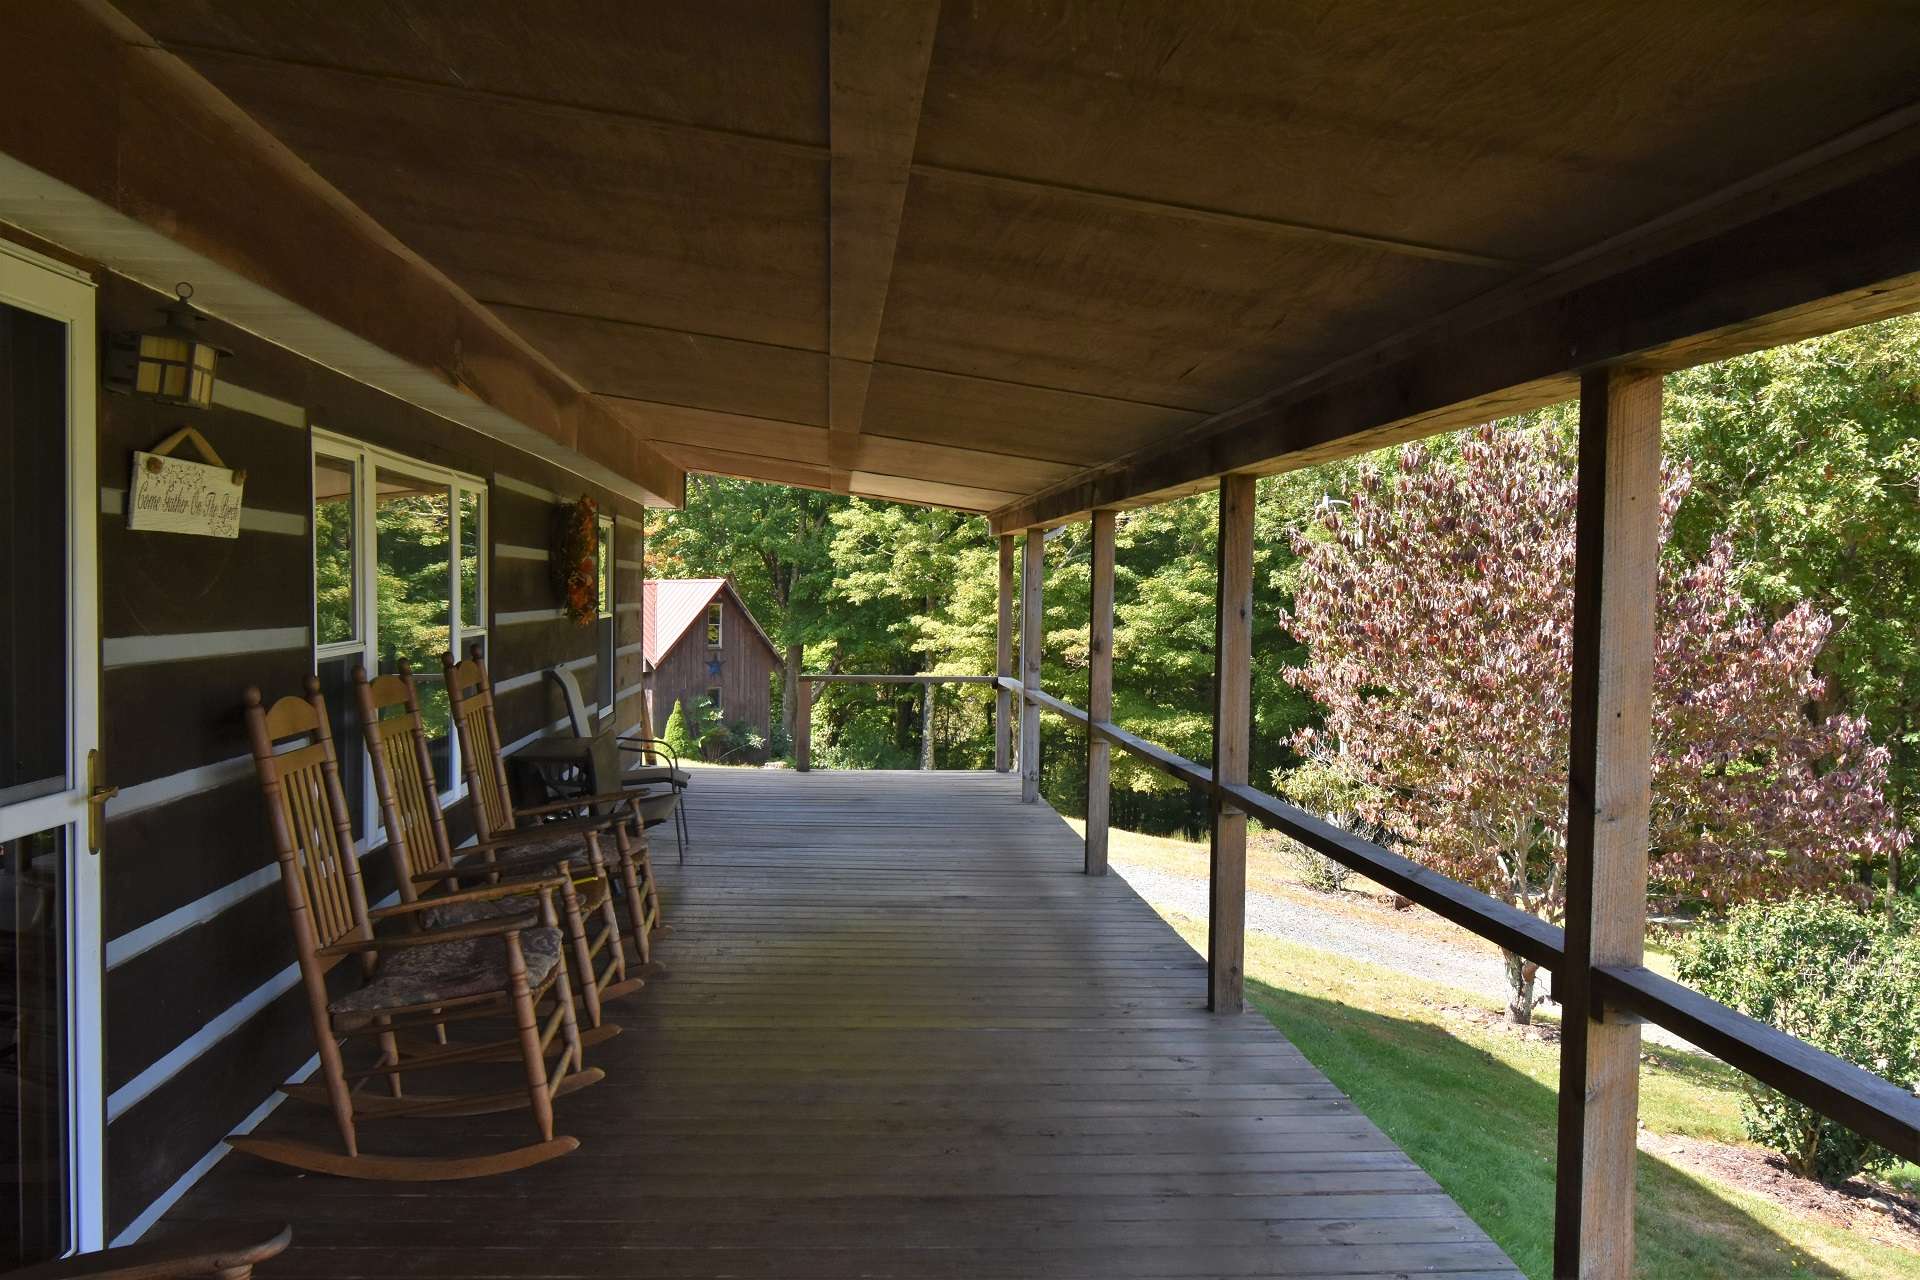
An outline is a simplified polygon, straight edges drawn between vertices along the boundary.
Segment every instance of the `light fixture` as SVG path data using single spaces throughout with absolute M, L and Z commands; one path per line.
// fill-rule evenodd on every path
M 143 333 L 111 335 L 108 344 L 107 384 L 110 389 L 151 398 L 164 403 L 203 408 L 210 406 L 219 359 L 232 353 L 208 342 L 199 329 L 205 318 L 191 306 L 192 286 L 184 281 L 176 286 L 177 302 L 161 309 L 168 319 L 160 328 Z

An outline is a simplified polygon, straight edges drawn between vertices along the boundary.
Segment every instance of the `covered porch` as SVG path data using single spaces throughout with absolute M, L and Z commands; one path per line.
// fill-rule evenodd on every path
M 685 865 L 658 864 L 672 932 L 659 946 L 648 989 L 623 1004 L 624 1035 L 592 1051 L 608 1079 L 562 1104 L 561 1126 L 584 1140 L 568 1161 L 514 1175 L 416 1188 L 302 1176 L 255 1161 L 225 1160 L 172 1210 L 154 1235 L 236 1215 L 282 1217 L 294 1225 L 294 1245 L 273 1275 L 644 1277 L 889 1275 L 986 1277 L 1518 1275 L 1496 1245 L 1259 1013 L 1208 1013 L 1206 962 L 1119 877 L 1083 875 L 1083 841 L 1050 807 L 1021 803 L 1018 778 L 991 772 L 832 773 L 702 768 L 689 791 L 694 842 Z M 445 1127 L 401 1119 L 380 1129 L 382 1149 L 445 1148 Z M 281 1107 L 260 1131 L 326 1139 L 320 1109 Z

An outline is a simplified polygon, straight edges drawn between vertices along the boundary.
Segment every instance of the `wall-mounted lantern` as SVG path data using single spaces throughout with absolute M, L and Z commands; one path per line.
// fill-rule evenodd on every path
M 179 301 L 162 309 L 168 321 L 158 328 L 141 333 L 111 335 L 108 340 L 106 384 L 112 390 L 148 397 L 164 403 L 201 408 L 209 407 L 220 358 L 233 353 L 210 343 L 199 330 L 204 318 L 191 306 L 192 286 L 184 282 L 176 286 Z

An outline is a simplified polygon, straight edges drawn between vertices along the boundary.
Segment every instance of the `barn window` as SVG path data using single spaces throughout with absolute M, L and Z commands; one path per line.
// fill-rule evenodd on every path
M 706 627 L 707 633 L 707 647 L 712 648 L 722 648 L 722 627 L 723 605 L 717 600 L 708 606 Z

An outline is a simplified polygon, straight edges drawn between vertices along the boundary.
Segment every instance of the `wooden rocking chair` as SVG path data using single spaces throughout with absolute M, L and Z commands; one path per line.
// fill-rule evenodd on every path
M 629 929 L 642 965 L 652 963 L 651 933 L 661 928 L 660 903 L 644 832 L 630 794 L 622 792 L 567 799 L 539 806 L 517 807 L 512 803 L 489 677 L 478 645 L 469 659 L 456 663 L 451 653 L 443 656 L 447 690 L 474 807 L 475 825 L 484 831 L 480 848 L 490 839 L 512 837 L 523 829 L 550 834 L 557 849 L 577 844 L 581 833 L 613 833 L 612 866 L 619 873 L 629 919 Z
M 457 891 L 461 882 L 504 883 L 559 875 L 563 921 L 573 954 L 572 972 L 583 976 L 578 988 L 594 1031 L 583 1033 L 583 1044 L 592 1045 L 617 1033 L 618 1027 L 603 1027 L 602 1002 L 641 989 L 642 980 L 628 979 L 612 885 L 595 829 L 561 839 L 542 828 L 524 829 L 484 839 L 454 851 L 436 791 L 427 738 L 410 664 L 402 659 L 398 674 L 369 678 L 363 666 L 354 667 L 355 691 L 401 899 L 411 903 L 427 893 Z M 525 906 L 512 898 L 442 905 L 443 897 L 434 897 L 425 918 L 430 927 L 463 924 L 522 912 Z M 598 916 L 598 932 L 589 931 L 587 917 Z M 471 860 L 456 864 L 455 852 Z
M 374 936 L 375 918 L 420 918 L 430 904 L 419 901 L 368 911 L 328 720 L 318 681 L 309 676 L 305 698 L 285 697 L 266 709 L 257 687 L 246 690 L 245 718 L 269 816 L 320 1063 L 322 1086 L 284 1085 L 289 1097 L 325 1103 L 333 1110 L 343 1149 L 338 1152 L 296 1141 L 235 1134 L 226 1141 L 234 1149 L 313 1172 L 368 1179 L 426 1181 L 474 1177 L 524 1168 L 576 1150 L 578 1140 L 554 1134 L 553 1099 L 603 1078 L 598 1068 L 585 1070 L 560 931 L 553 924 L 552 895 L 565 878 L 477 887 L 437 898 L 436 907 L 517 896 L 527 907 L 518 915 L 389 937 Z M 531 1110 L 540 1141 L 483 1155 L 451 1157 L 379 1156 L 359 1152 L 356 1117 L 472 1115 L 521 1107 Z M 507 1044 L 515 1047 L 525 1069 L 524 1091 L 407 1097 L 400 1084 L 404 1072 L 493 1060 Z M 404 1053 L 398 1038 L 411 1028 L 504 1013 L 512 1015 L 516 1035 L 505 1041 Z M 340 1040 L 375 1035 L 382 1046 L 378 1061 L 368 1069 L 348 1069 Z M 328 990 L 328 973 L 348 957 L 359 961 L 364 982 L 337 998 Z M 385 1077 L 391 1097 L 360 1099 L 351 1084 Z M 538 1005 L 550 996 L 558 1008 L 546 1034 L 539 1025 Z M 555 1030 L 565 1035 L 552 1073 L 546 1058 Z
M 171 1238 L 106 1249 L 5 1273 L 5 1280 L 196 1280 L 250 1280 L 254 1267 L 282 1253 L 291 1241 L 291 1229 L 287 1225 L 201 1224 L 184 1235 L 177 1233 Z

